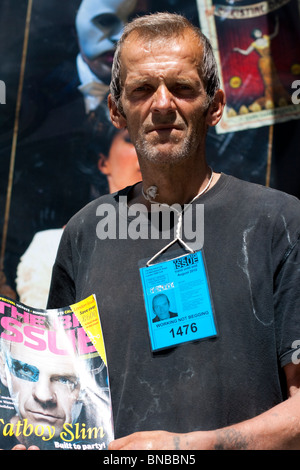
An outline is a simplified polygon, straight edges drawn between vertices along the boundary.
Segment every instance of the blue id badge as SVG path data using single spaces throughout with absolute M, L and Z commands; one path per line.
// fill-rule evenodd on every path
M 140 268 L 140 272 L 152 351 L 156 351 L 176 346 L 183 343 L 210 338 L 217 336 L 217 331 L 203 252 L 199 251 L 173 259 L 152 265 Z

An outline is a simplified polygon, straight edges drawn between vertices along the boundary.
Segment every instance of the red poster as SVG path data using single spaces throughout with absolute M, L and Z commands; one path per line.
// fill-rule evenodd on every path
M 300 76 L 300 56 L 299 7 L 298 0 L 275 0 L 259 2 L 235 1 L 230 3 L 226 0 L 199 0 L 198 3 L 202 30 L 210 38 L 217 56 L 223 89 L 226 91 L 227 105 L 223 120 L 218 128 L 218 132 L 227 132 L 259 127 L 300 117 L 300 107 L 293 86 Z

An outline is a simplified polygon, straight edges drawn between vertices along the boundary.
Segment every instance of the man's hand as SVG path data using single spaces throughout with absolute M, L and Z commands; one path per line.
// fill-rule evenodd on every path
M 234 450 L 248 449 L 255 450 L 274 450 L 295 449 L 300 450 L 300 364 L 296 365 L 291 363 L 284 367 L 287 384 L 288 399 L 258 416 L 240 423 L 220 429 L 209 431 L 197 431 L 184 434 L 173 433 L 162 431 L 138 432 L 111 442 L 108 450 L 211 450 L 215 449 Z
M 150 431 L 148 432 L 138 432 L 113 441 L 109 445 L 109 450 L 113 451 L 114 450 L 195 450 L 200 448 L 195 446 L 197 442 L 198 447 L 200 442 L 203 444 L 202 449 L 209 449 L 211 444 L 211 432 L 193 432 L 185 434 L 172 433 L 164 431 Z
M 181 434 L 176 434 L 163 431 L 150 431 L 148 432 L 138 432 L 116 440 L 111 442 L 109 446 L 109 450 L 179 450 L 181 441 Z
M 18 444 L 16 445 L 11 449 L 9 450 L 40 450 L 39 447 L 33 445 L 27 448 L 26 447 L 26 446 L 22 444 Z M 4 450 L 5 449 L 0 449 L 0 450 Z

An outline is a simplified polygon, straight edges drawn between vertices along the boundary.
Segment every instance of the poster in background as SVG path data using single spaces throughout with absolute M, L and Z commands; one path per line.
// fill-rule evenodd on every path
M 292 84 L 300 75 L 300 35 L 299 26 L 300 20 L 298 0 L 246 1 L 229 2 L 225 0 L 198 0 L 202 31 L 209 37 L 217 58 L 222 85 L 226 94 L 227 104 L 222 121 L 217 127 L 217 132 L 229 132 L 270 125 L 279 122 L 289 121 L 300 117 L 300 108 L 298 100 L 293 100 L 294 91 Z
M 100 18 L 100 9 L 112 4 L 109 0 L 50 0 L 2 0 L 0 7 L 0 49 L 1 57 L 0 80 L 6 84 L 6 102 L 0 105 L 0 222 L 1 226 L 0 293 L 44 309 L 51 266 L 63 228 L 72 215 L 91 200 L 114 189 L 116 184 L 126 185 L 119 175 L 132 178 L 132 172 L 126 173 L 129 168 L 133 169 L 133 178 L 140 178 L 131 143 L 126 135 L 116 135 L 109 122 L 105 106 L 97 106 L 89 112 L 84 97 L 90 89 L 95 95 L 103 93 L 103 88 L 96 84 L 88 85 L 90 77 L 87 70 L 79 72 L 81 45 L 76 19 L 83 2 L 87 2 L 90 13 L 96 3 L 95 16 Z M 298 118 L 257 127 L 249 126 L 221 133 L 209 128 L 207 139 L 207 161 L 216 171 L 222 171 L 252 182 L 269 185 L 300 197 L 300 166 L 298 138 L 300 127 Z M 128 20 L 134 16 L 156 11 L 166 11 L 182 13 L 196 25 L 205 29 L 209 17 L 214 23 L 217 17 L 211 14 L 204 20 L 202 15 L 207 13 L 207 0 L 123 0 Z M 290 33 L 284 25 L 291 18 L 290 9 L 296 0 L 291 0 L 281 8 L 288 13 L 288 17 L 280 14 L 280 42 L 290 44 Z M 258 80 L 257 67 L 251 65 L 249 55 L 243 68 L 243 84 Z M 226 47 L 229 31 L 223 17 L 218 17 L 218 44 Z M 232 66 L 228 67 L 226 51 L 222 49 L 222 68 L 229 77 Z M 249 36 L 243 34 L 238 37 L 244 44 L 233 41 L 233 47 L 247 48 Z M 296 14 L 291 23 L 294 37 L 299 35 L 300 27 Z M 20 262 L 25 256 L 31 263 L 19 276 Z M 236 87 L 228 97 L 235 101 L 243 87 Z M 102 57 L 108 66 L 112 57 L 111 50 L 107 50 Z M 36 302 L 30 300 L 32 285 L 35 289 Z M 237 1 L 229 4 L 236 7 L 250 2 Z M 293 60 L 296 65 L 299 61 L 299 46 Z M 292 79 L 300 79 L 295 66 Z M 290 78 L 285 76 L 284 84 L 288 90 Z M 118 156 L 120 160 L 109 160 L 108 154 Z M 239 65 L 243 56 L 237 54 Z M 251 61 L 257 60 L 253 51 Z M 230 91 L 225 79 L 226 92 Z M 91 51 L 91 60 L 96 59 Z M 42 279 L 45 286 L 42 294 Z M 274 28 L 274 17 L 270 23 Z

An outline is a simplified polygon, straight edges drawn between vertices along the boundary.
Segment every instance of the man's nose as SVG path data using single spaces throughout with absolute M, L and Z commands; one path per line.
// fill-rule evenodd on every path
M 153 95 L 152 107 L 152 111 L 155 112 L 163 113 L 167 113 L 171 111 L 174 111 L 174 105 L 173 96 L 172 94 L 165 84 L 163 84 L 158 87 Z
M 39 380 L 35 383 L 33 391 L 34 398 L 38 401 L 44 403 L 48 403 L 52 402 L 53 404 L 56 400 L 56 396 L 55 392 L 51 383 L 48 378 L 42 379 L 44 378 L 39 378 Z

